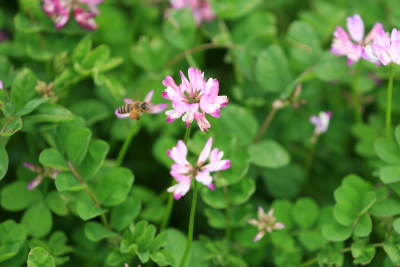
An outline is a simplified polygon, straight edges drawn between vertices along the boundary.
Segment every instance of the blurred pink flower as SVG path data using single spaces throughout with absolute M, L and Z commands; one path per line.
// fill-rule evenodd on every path
M 3 89 L 3 83 L 1 79 L 0 82 L 0 89 Z
M 272 207 L 266 215 L 264 211 L 264 210 L 260 205 L 258 208 L 258 216 L 259 222 L 255 219 L 250 219 L 249 218 L 248 223 L 257 227 L 259 232 L 258 233 L 252 241 L 256 242 L 262 238 L 266 233 L 266 232 L 270 233 L 274 230 L 279 230 L 284 228 L 285 227 L 283 223 L 279 222 L 274 222 L 277 220 L 276 219 L 273 215 L 273 210 Z
M 168 192 L 173 192 L 176 200 L 180 199 L 184 195 L 190 190 L 191 181 L 193 177 L 199 182 L 213 190 L 216 189 L 215 188 L 212 182 L 211 172 L 219 171 L 229 169 L 231 164 L 229 160 L 222 160 L 223 155 L 224 153 L 217 148 L 214 148 L 211 152 L 212 144 L 212 138 L 210 137 L 206 143 L 200 155 L 194 168 L 186 159 L 188 150 L 183 141 L 179 140 L 176 146 L 167 151 L 167 155 L 175 162 L 171 167 L 170 175 L 179 183 L 167 189 Z M 205 164 L 208 159 L 209 163 Z
M 60 171 L 61 170 L 46 167 L 45 166 L 43 171 L 42 168 L 41 168 L 28 162 L 24 162 L 23 165 L 28 169 L 33 172 L 40 174 L 34 178 L 27 186 L 27 190 L 32 190 L 38 186 L 42 181 L 45 177 L 50 177 L 48 178 L 56 179 L 57 176 Z
M 331 49 L 332 53 L 338 56 L 347 56 L 348 60 L 348 66 L 358 61 L 361 57 L 365 57 L 365 53 L 363 51 L 365 46 L 373 41 L 374 35 L 381 30 L 383 30 L 382 24 L 378 22 L 376 23 L 368 34 L 364 40 L 364 24 L 361 18 L 357 13 L 352 17 L 347 17 L 347 28 L 349 32 L 350 38 L 344 29 L 340 26 L 337 26 L 334 34 L 334 38 Z
M 168 106 L 166 103 L 162 103 L 155 105 L 151 102 L 154 92 L 154 90 L 151 90 L 146 96 L 143 102 L 146 102 L 148 106 L 148 110 L 145 110 L 146 113 L 154 114 L 159 113 L 164 111 Z M 117 108 L 114 113 L 119 118 L 128 118 L 130 117 L 130 113 L 120 114 L 118 111 L 119 108 Z M 124 98 L 124 102 L 127 104 L 131 104 L 136 102 L 129 98 Z
M 318 116 L 313 115 L 313 116 L 310 117 L 310 121 L 314 126 L 315 124 L 315 129 L 314 133 L 315 135 L 319 135 L 327 131 L 329 125 L 330 119 L 332 115 L 330 111 L 325 112 L 321 111 Z
M 95 30 L 97 27 L 94 17 L 100 14 L 100 12 L 96 6 L 100 4 L 104 1 L 102 0 L 43 0 L 43 10 L 48 16 L 52 18 L 55 23 L 55 28 L 60 29 L 68 22 L 70 15 L 72 9 L 74 14 L 75 19 L 80 25 L 80 26 L 89 30 Z
M 192 12 L 195 21 L 197 25 L 200 25 L 202 21 L 208 21 L 206 22 L 212 21 L 215 17 L 215 13 L 211 10 L 211 6 L 207 0 L 170 0 L 171 8 L 174 9 L 182 9 L 186 7 L 190 8 Z
M 367 45 L 365 48 L 366 59 L 370 60 L 372 62 L 377 64 L 382 63 L 383 65 L 387 65 L 391 63 L 400 64 L 400 31 L 396 29 L 393 29 L 390 36 L 381 28 L 374 36 L 374 41 L 372 45 Z
M 206 112 L 217 119 L 220 115 L 220 109 L 226 106 L 229 101 L 226 96 L 218 96 L 219 90 L 219 85 L 218 80 L 211 78 L 206 82 L 204 79 L 204 74 L 197 69 L 192 67 L 188 69 L 189 82 L 181 71 L 180 72 L 182 82 L 178 87 L 175 83 L 172 77 L 168 76 L 163 80 L 163 85 L 167 87 L 161 95 L 166 99 L 171 100 L 173 109 L 166 112 L 168 124 L 180 117 L 186 122 L 186 127 L 189 127 L 190 123 L 195 119 L 201 130 L 207 132 L 211 125 L 205 117 Z

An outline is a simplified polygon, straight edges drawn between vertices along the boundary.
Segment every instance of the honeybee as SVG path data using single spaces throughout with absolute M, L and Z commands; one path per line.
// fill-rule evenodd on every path
M 125 114 L 130 113 L 130 118 L 140 120 L 140 119 L 139 115 L 143 115 L 143 113 L 150 110 L 149 104 L 147 102 L 143 101 L 135 101 L 129 104 L 126 104 L 118 108 L 118 113 L 121 114 Z

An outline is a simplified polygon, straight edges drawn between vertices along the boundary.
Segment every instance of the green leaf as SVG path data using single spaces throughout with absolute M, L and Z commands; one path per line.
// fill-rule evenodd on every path
M 130 170 L 126 168 L 118 167 L 102 176 L 99 180 L 97 184 L 96 190 L 96 194 L 100 203 L 106 206 L 114 206 L 124 202 L 128 195 L 132 186 L 134 180 L 134 176 Z
M 400 214 L 400 202 L 390 198 L 386 198 L 388 199 L 384 199 L 376 201 L 370 210 L 371 214 L 375 216 L 392 216 Z
M 243 16 L 247 14 L 251 14 L 249 13 L 258 6 L 261 2 L 260 0 L 211 0 L 212 6 L 213 11 L 217 13 L 218 17 L 220 17 L 226 19 L 235 19 Z
M 208 224 L 212 227 L 218 229 L 225 229 L 227 226 L 226 217 L 224 213 L 219 210 L 214 209 L 210 208 L 206 208 L 204 211 L 204 215 L 206 216 L 208 220 Z
M 168 241 L 164 248 L 169 251 L 170 251 L 173 256 L 175 260 L 175 262 L 180 262 L 184 252 L 185 251 L 181 248 L 184 247 L 186 243 L 186 235 L 184 234 L 180 231 L 176 229 L 170 228 L 171 229 L 166 229 L 165 232 L 167 233 L 167 237 Z M 189 258 L 188 261 L 190 260 Z
M 104 85 L 112 99 L 109 99 L 115 101 L 120 101 L 125 95 L 125 89 L 123 84 L 116 78 L 112 76 L 104 75 L 98 75 L 95 80 L 96 84 L 99 85 Z
M 303 169 L 298 165 L 290 164 L 282 168 L 274 169 L 270 169 L 264 168 L 262 171 L 262 176 L 264 183 L 265 188 L 268 193 L 272 196 L 276 198 L 292 198 L 298 195 L 301 191 L 303 187 L 305 178 Z
M 360 264 L 365 265 L 370 263 L 375 255 L 375 248 L 372 244 L 368 245 L 365 245 L 358 243 L 353 242 L 351 246 L 351 253 L 354 259 L 353 263 L 356 264 Z
M 336 243 L 334 244 L 329 244 L 323 247 L 322 249 L 317 255 L 319 266 L 331 266 L 340 267 L 343 265 L 344 259 L 344 255 L 341 251 L 342 246 L 343 247 L 342 243 Z
M 319 209 L 317 204 L 313 199 L 306 197 L 305 198 L 301 198 L 297 200 L 292 210 L 292 215 L 294 220 L 298 226 L 302 229 L 310 229 L 314 224 L 319 215 Z
M 386 242 L 383 244 L 383 248 L 386 253 L 389 257 L 392 263 L 397 266 L 400 264 L 400 245 L 398 244 L 392 244 L 388 242 Z
M 55 191 L 51 191 L 51 192 L 47 194 L 45 198 L 45 202 L 48 208 L 54 213 L 59 216 L 64 216 L 68 214 L 67 204 L 65 200 L 62 197 L 59 192 Z
M 392 226 L 393 224 L 393 228 L 399 235 L 400 233 L 400 218 L 398 218 L 393 222 Z
M 400 181 L 400 166 L 386 166 L 382 168 L 381 169 L 379 175 L 382 182 L 386 184 L 395 183 Z
M 148 249 L 155 236 L 157 230 L 155 226 L 151 224 L 145 227 L 144 232 L 143 230 L 140 234 L 139 232 L 139 236 L 136 240 L 136 243 L 138 247 L 137 250 L 143 252 Z
M 335 200 L 337 203 L 344 202 L 348 203 L 352 206 L 354 210 L 358 210 L 360 207 L 360 203 L 361 201 L 360 196 L 358 192 L 354 187 L 347 185 L 341 185 L 341 186 L 337 188 L 334 192 L 334 196 Z
M 104 226 L 99 223 L 95 222 L 87 222 L 84 227 L 84 232 L 88 239 L 94 242 L 100 241 L 101 240 L 105 238 L 111 237 L 115 235 L 115 233 L 111 231 L 106 229 Z
M 176 261 L 175 260 L 172 254 L 168 250 L 162 249 L 164 250 L 159 250 L 152 252 L 151 252 L 150 256 L 153 261 L 159 266 L 174 266 Z
M 139 198 L 133 194 L 132 195 L 128 197 L 125 201 L 117 206 L 113 207 L 111 211 L 110 223 L 111 227 L 117 230 L 118 231 L 120 231 L 127 227 L 128 225 L 132 223 L 139 213 L 141 208 L 141 202 Z
M 16 30 L 20 32 L 29 33 L 33 33 L 40 32 L 42 29 L 43 31 L 42 26 L 32 22 L 27 16 L 21 13 L 17 13 L 15 17 L 14 18 L 14 22 Z
M 43 248 L 41 247 L 36 247 L 32 249 L 31 249 L 28 256 L 27 266 L 30 267 L 54 267 L 55 263 L 54 259 L 50 253 Z
M 86 199 L 79 199 L 77 202 L 77 207 L 76 207 L 78 215 L 84 220 L 86 221 L 90 219 L 94 218 L 106 212 L 107 211 L 96 206 L 93 202 L 93 201 Z
M 267 49 L 260 53 L 257 59 L 255 69 L 255 73 L 257 82 L 264 88 L 266 92 L 275 92 L 282 93 L 285 88 L 290 82 L 292 79 L 292 77 L 287 58 L 283 50 L 279 45 L 273 44 L 267 48 Z
M 184 50 L 190 48 L 193 44 L 194 39 L 196 34 L 196 25 L 192 13 L 190 9 L 186 7 L 182 9 L 173 9 L 169 10 L 167 19 L 163 22 L 163 33 L 165 38 L 173 45 L 179 49 Z
M 26 103 L 34 97 L 35 93 L 35 87 L 37 84 L 37 78 L 30 69 L 25 69 L 18 73 L 13 82 L 12 87 L 10 93 L 11 98 L 15 103 L 16 110 L 20 110 Z
M 86 55 L 84 59 L 81 63 L 82 67 L 86 69 L 90 69 L 95 67 L 99 67 L 101 66 L 109 59 L 110 55 L 110 49 L 107 45 L 103 44 L 98 46 L 91 51 Z
M 229 198 L 231 202 L 232 205 L 240 205 L 246 203 L 254 193 L 256 189 L 255 181 L 251 178 L 246 178 L 233 185 L 229 188 Z
M 58 150 L 54 148 L 47 148 L 40 153 L 39 157 L 39 161 L 42 165 L 53 168 L 61 170 L 69 170 L 69 166 L 64 158 Z
M 330 52 L 324 52 L 320 57 L 318 62 L 315 66 L 313 70 L 318 78 L 323 81 L 327 81 L 326 82 L 334 80 L 340 79 L 348 73 L 348 69 L 343 67 L 346 63 L 343 57 L 339 57 L 334 55 Z
M 59 127 L 58 127 L 56 136 L 57 146 L 60 152 L 64 154 L 66 150 L 66 145 L 67 145 L 66 141 L 69 136 L 75 131 L 79 129 L 84 127 L 85 123 L 84 119 L 80 117 L 74 117 L 72 120 L 63 122 L 59 124 Z
M 287 35 L 288 40 L 291 45 L 290 52 L 292 60 L 298 64 L 295 64 L 303 69 L 315 62 L 321 57 L 322 51 L 319 39 L 313 29 L 306 22 L 300 21 L 295 21 L 290 24 Z
M 376 140 L 374 144 L 375 150 L 379 158 L 386 162 L 386 163 L 393 164 L 400 164 L 400 151 L 399 146 L 394 143 L 394 142 L 387 139 L 382 138 L 377 140 Z
M 92 125 L 97 122 L 104 120 L 112 115 L 113 115 L 110 111 L 108 106 L 102 101 L 101 101 L 94 99 L 87 99 L 89 100 L 76 101 L 72 106 L 71 104 L 70 108 L 73 113 L 83 117 L 85 120 L 86 127 Z
M 249 156 L 250 158 L 250 162 L 257 166 L 269 168 L 277 168 L 282 167 L 289 164 L 290 158 L 288 153 L 281 145 L 276 142 L 272 140 L 264 140 L 259 143 L 251 145 L 248 149 Z
M 363 213 L 359 218 L 355 226 L 354 231 L 354 235 L 358 237 L 366 237 L 370 235 L 372 231 L 372 221 L 370 215 L 367 213 Z
M 72 57 L 73 62 L 82 62 L 84 58 L 88 55 L 92 47 L 92 42 L 89 36 L 90 35 L 86 35 L 78 44 L 74 50 L 72 56 Z
M 77 169 L 77 171 L 83 178 L 86 181 L 92 178 L 97 172 L 101 166 L 107 154 L 109 149 L 109 145 L 104 141 L 100 140 L 96 140 L 92 142 L 91 142 L 89 146 L 88 151 L 82 163 Z
M 358 213 L 357 211 L 350 202 L 346 201 L 339 201 L 335 206 L 333 211 L 336 221 L 345 226 L 351 226 L 357 217 Z
M 335 221 L 334 221 L 327 224 L 323 225 L 322 229 L 322 233 L 325 238 L 329 241 L 337 242 L 346 240 L 347 239 L 351 236 L 352 232 L 352 227 L 350 226 L 344 226 L 340 224 L 339 224 Z
M 27 189 L 27 183 L 22 181 L 17 181 L 4 186 L 1 191 L 1 205 L 5 210 L 14 211 L 19 211 L 25 209 L 34 203 L 42 199 L 42 195 L 40 191 L 36 189 L 29 191 Z
M 37 130 L 39 123 L 57 123 L 65 121 L 71 121 L 74 117 L 72 113 L 64 107 L 56 104 L 47 103 L 43 103 L 35 110 L 34 114 L 29 115 L 24 118 L 24 125 L 23 130 L 27 132 Z
M 4 118 L 1 123 L 3 131 L 4 132 L 0 133 L 0 136 L 10 136 L 14 134 L 18 131 L 22 129 L 23 125 L 22 121 L 20 117 L 14 117 L 8 122 L 8 120 L 10 119 Z M 9 124 L 5 125 L 7 123 Z M 3 128 L 4 126 L 4 130 Z
M 289 231 L 294 226 L 293 217 L 292 219 L 293 204 L 288 200 L 277 200 L 272 203 L 272 207 L 274 210 L 273 216 L 277 218 L 277 222 L 282 222 L 285 226 L 284 231 Z
M 92 133 L 88 128 L 82 128 L 77 130 L 70 134 L 66 141 L 66 153 L 73 166 L 77 166 L 81 163 L 85 156 L 88 149 Z
M 15 256 L 22 247 L 26 239 L 26 235 L 25 230 L 23 226 L 16 223 L 13 220 L 9 219 L 0 224 L 0 263 Z
M 30 113 L 34 110 L 40 105 L 46 101 L 50 99 L 48 98 L 35 98 L 37 99 L 33 99 L 28 102 L 19 110 L 15 113 L 15 116 L 22 116 L 26 115 Z
M 309 251 L 311 252 L 319 250 L 326 242 L 326 241 L 322 235 L 319 231 L 301 231 L 298 236 L 299 240 L 304 247 Z
M 54 231 L 56 232 L 53 232 L 48 241 L 48 245 L 50 249 L 50 250 L 54 256 L 60 256 L 72 251 L 74 251 L 72 247 L 66 245 L 66 244 L 68 240 L 66 236 L 63 232 L 59 231 Z
M 36 237 L 40 238 L 46 236 L 50 231 L 52 227 L 53 222 L 51 213 L 45 205 L 44 202 L 40 202 L 28 208 L 24 213 L 21 220 L 21 223 L 25 228 L 28 236 Z
M 85 188 L 85 185 L 82 185 L 72 172 L 62 172 L 57 175 L 57 178 L 55 182 L 56 187 L 59 192 L 68 191 L 79 191 Z
M 1 144 L 0 147 L 0 181 L 6 174 L 8 169 L 8 165 L 9 161 L 7 152 L 3 146 Z

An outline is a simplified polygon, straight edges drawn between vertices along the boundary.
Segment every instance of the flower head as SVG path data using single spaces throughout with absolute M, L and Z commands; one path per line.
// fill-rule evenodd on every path
M 280 222 L 276 222 L 276 218 L 273 215 L 273 210 L 272 207 L 266 215 L 264 211 L 264 210 L 260 205 L 258 208 L 258 216 L 259 222 L 255 219 L 250 219 L 249 218 L 248 223 L 253 225 L 257 227 L 259 232 L 258 233 L 252 241 L 256 242 L 262 238 L 266 233 L 266 232 L 270 233 L 274 230 L 279 230 L 284 228 L 284 224 Z
M 310 121 L 314 126 L 315 124 L 315 132 L 314 130 L 315 135 L 319 135 L 327 131 L 329 125 L 330 119 L 332 115 L 330 111 L 325 112 L 321 111 L 318 116 L 313 115 L 313 116 L 310 117 Z
M 171 8 L 174 9 L 182 9 L 186 7 L 190 8 L 192 12 L 195 21 L 197 25 L 200 25 L 202 21 L 208 21 L 206 22 L 212 21 L 215 17 L 215 13 L 211 10 L 211 6 L 207 0 L 170 0 Z
M 168 105 L 166 103 L 162 103 L 155 105 L 151 102 L 154 92 L 154 90 L 151 90 L 146 96 L 143 102 L 147 103 L 147 105 L 146 110 L 143 110 L 143 112 L 154 114 L 162 112 L 166 109 Z M 131 116 L 130 113 L 131 112 L 125 113 L 119 113 L 119 108 L 117 108 L 114 113 L 119 118 L 127 118 Z M 131 104 L 136 102 L 129 98 L 124 98 L 125 105 L 126 104 Z
M 375 34 L 383 28 L 382 24 L 378 22 L 376 23 L 368 34 L 364 40 L 364 24 L 361 18 L 357 13 L 353 16 L 347 18 L 347 28 L 351 37 L 347 33 L 341 26 L 337 26 L 334 34 L 334 38 L 331 49 L 332 53 L 338 56 L 347 56 L 348 60 L 348 66 L 358 61 L 362 57 L 364 57 L 364 47 L 372 42 Z
M 216 189 L 215 188 L 212 182 L 212 177 L 209 173 L 224 170 L 230 168 L 230 160 L 222 160 L 223 152 L 218 150 L 218 147 L 211 150 L 212 146 L 212 138 L 210 137 L 206 143 L 201 153 L 200 154 L 195 166 L 194 166 L 187 161 L 187 148 L 183 141 L 179 140 L 176 146 L 167 151 L 167 155 L 175 162 L 171 167 L 170 175 L 177 181 L 177 184 L 167 189 L 168 192 L 174 192 L 174 198 L 178 200 L 190 190 L 191 181 L 193 177 L 199 182 L 213 190 Z M 209 163 L 205 164 L 208 159 Z
M 104 1 L 102 0 L 43 0 L 43 5 L 42 7 L 47 16 L 51 17 L 55 23 L 55 28 L 60 29 L 68 22 L 70 15 L 71 10 L 73 11 L 75 19 L 80 25 L 80 26 L 89 30 L 95 30 L 97 27 L 94 17 L 101 13 L 96 6 L 100 4 Z
M 394 29 L 392 30 L 391 34 L 385 32 L 382 27 L 374 36 L 374 40 L 373 44 L 365 46 L 365 50 L 364 57 L 368 60 L 378 65 L 381 63 L 384 65 L 388 65 L 390 63 L 400 64 L 400 30 Z
M 0 89 L 3 89 L 3 83 L 1 79 L 0 82 Z
M 23 165 L 28 169 L 33 172 L 38 173 L 38 177 L 37 175 L 29 184 L 28 183 L 27 190 L 32 190 L 38 186 L 46 176 L 50 178 L 55 179 L 60 171 L 56 169 L 45 167 L 44 166 L 44 170 L 41 168 L 28 162 L 24 162 Z
M 166 111 L 167 119 L 167 123 L 170 123 L 176 119 L 182 117 L 182 119 L 186 124 L 187 128 L 193 120 L 196 120 L 198 125 L 202 131 L 207 131 L 211 126 L 205 116 L 206 112 L 217 119 L 220 115 L 220 109 L 226 106 L 229 101 L 226 96 L 218 96 L 219 90 L 219 85 L 218 80 L 211 78 L 206 82 L 204 78 L 204 73 L 195 68 L 190 67 L 188 71 L 189 81 L 180 70 L 180 73 L 182 82 L 178 87 L 172 77 L 168 76 L 163 80 L 163 84 L 166 88 L 161 95 L 167 100 L 171 100 L 173 109 Z

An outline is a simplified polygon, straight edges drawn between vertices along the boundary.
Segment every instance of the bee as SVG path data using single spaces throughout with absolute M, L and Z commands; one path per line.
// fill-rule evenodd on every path
M 118 108 L 118 113 L 121 114 L 125 114 L 130 113 L 130 118 L 140 120 L 140 119 L 139 115 L 143 115 L 143 113 L 150 110 L 149 104 L 147 102 L 143 101 L 135 101 L 131 103 L 123 105 Z

